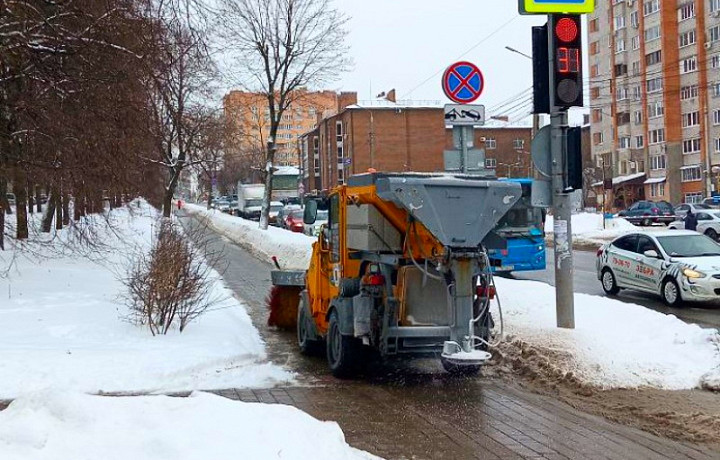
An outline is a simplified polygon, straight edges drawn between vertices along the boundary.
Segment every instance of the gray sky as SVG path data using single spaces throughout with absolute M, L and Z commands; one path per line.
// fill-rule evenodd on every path
M 355 67 L 335 85 L 338 90 L 357 90 L 361 99 L 369 99 L 394 87 L 401 99 L 447 100 L 443 94 L 440 81 L 446 67 L 460 58 L 475 63 L 483 72 L 486 82 L 485 90 L 478 102 L 490 109 L 533 86 L 531 60 L 505 50 L 507 45 L 531 55 L 531 26 L 545 23 L 546 16 L 519 16 L 516 0 L 465 0 L 444 1 L 416 0 L 336 0 L 336 6 L 351 17 L 349 42 Z M 505 115 L 498 111 L 488 115 Z M 508 111 L 517 103 L 503 108 Z

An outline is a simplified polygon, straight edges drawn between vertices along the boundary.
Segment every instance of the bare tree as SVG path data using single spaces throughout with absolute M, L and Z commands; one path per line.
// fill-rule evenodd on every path
M 261 229 L 267 229 L 272 189 L 273 166 L 277 145 L 278 128 L 283 115 L 293 103 L 301 88 L 323 85 L 335 79 L 350 66 L 346 42 L 348 17 L 333 7 L 331 0 L 219 0 L 222 6 L 222 31 L 230 51 L 236 58 L 234 66 L 245 88 L 262 93 L 266 99 L 269 110 L 270 126 L 265 152 L 264 177 L 266 187 L 263 202 L 260 223 Z

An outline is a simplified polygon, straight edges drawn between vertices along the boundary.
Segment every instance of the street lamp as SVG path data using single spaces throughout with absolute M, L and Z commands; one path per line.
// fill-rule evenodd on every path
M 513 48 L 509 46 L 505 46 L 505 50 L 506 49 L 511 52 L 518 54 L 531 60 L 533 59 L 532 56 L 529 55 Z

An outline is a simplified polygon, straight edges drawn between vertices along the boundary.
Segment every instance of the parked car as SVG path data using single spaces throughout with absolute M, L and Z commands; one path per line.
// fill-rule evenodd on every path
M 230 202 L 227 200 L 222 198 L 220 199 L 219 199 L 214 202 L 212 207 L 222 212 L 229 212 L 230 208 Z
M 695 213 L 698 222 L 696 231 L 705 235 L 716 241 L 718 240 L 720 233 L 720 211 L 710 209 L 712 210 L 699 212 Z M 668 227 L 669 229 L 676 230 L 685 230 L 685 219 L 672 222 Z
M 6 198 L 9 204 L 10 205 L 12 206 L 16 204 L 16 198 L 15 194 L 11 193 L 7 193 L 6 196 Z
M 615 295 L 622 289 L 631 289 L 660 295 L 665 303 L 670 306 L 679 306 L 685 301 L 720 301 L 720 244 L 705 236 L 692 231 L 676 230 L 650 233 L 633 233 L 622 236 L 600 248 L 597 253 L 597 275 L 606 294 Z
M 710 206 L 702 203 L 685 203 L 678 206 L 674 208 L 675 215 L 678 217 L 684 218 L 690 209 L 695 214 L 697 214 L 704 211 L 708 211 L 714 209 Z
M 300 205 L 289 204 L 291 205 L 285 205 L 281 211 L 278 214 L 277 218 L 278 226 L 285 229 L 290 229 L 286 225 L 287 218 L 292 212 L 297 210 L 302 209 Z
M 236 199 L 234 200 L 230 200 L 229 203 L 228 209 L 222 212 L 224 212 L 234 215 L 236 210 L 238 209 L 238 200 Z
M 270 205 L 269 218 L 269 223 L 272 225 L 278 225 L 278 217 L 280 212 L 284 206 L 281 202 L 277 201 L 271 201 Z
M 304 212 L 301 208 L 290 212 L 286 217 L 284 221 L 283 227 L 293 232 L 300 233 L 304 232 L 304 224 L 303 220 Z
M 656 202 L 644 200 L 635 203 L 628 209 L 617 214 L 635 225 L 649 226 L 655 223 L 659 223 L 668 224 L 676 220 L 675 214 L 671 204 L 665 201 L 660 201 Z
M 316 220 L 314 224 L 304 224 L 304 234 L 312 236 L 318 236 L 322 229 L 323 225 L 328 224 L 329 212 L 326 210 L 318 210 Z

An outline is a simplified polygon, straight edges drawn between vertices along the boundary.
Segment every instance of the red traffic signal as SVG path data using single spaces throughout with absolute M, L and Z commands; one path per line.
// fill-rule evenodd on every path
M 554 98 L 553 102 L 555 107 L 564 108 L 583 106 L 582 55 L 582 36 L 581 15 L 563 15 L 555 14 L 550 16 L 550 46 L 553 57 L 553 67 L 551 71 L 551 84 L 553 88 Z

